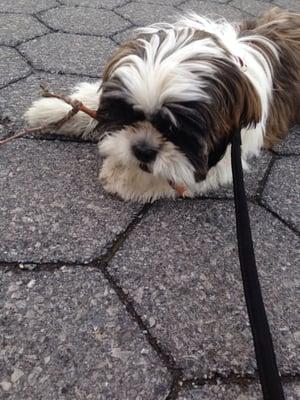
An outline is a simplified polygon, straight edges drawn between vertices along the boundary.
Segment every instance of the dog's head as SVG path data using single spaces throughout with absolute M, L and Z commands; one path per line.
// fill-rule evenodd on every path
M 190 187 L 205 178 L 208 171 L 224 154 L 233 127 L 242 127 L 257 123 L 260 118 L 260 102 L 255 90 L 240 68 L 236 59 L 213 33 L 185 27 L 167 25 L 162 28 L 151 28 L 145 31 L 136 39 L 125 44 L 118 49 L 106 67 L 104 71 L 98 115 L 99 124 L 103 134 L 100 144 L 100 151 L 104 157 L 109 157 L 122 169 L 138 170 L 136 176 L 143 174 L 150 174 L 154 177 Z

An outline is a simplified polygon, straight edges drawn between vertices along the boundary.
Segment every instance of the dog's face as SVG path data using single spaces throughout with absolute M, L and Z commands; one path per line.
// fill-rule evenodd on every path
M 169 28 L 161 30 L 151 29 L 136 39 L 120 47 L 109 62 L 104 72 L 98 115 L 99 125 L 103 133 L 99 148 L 107 163 L 107 168 L 114 168 L 113 177 L 103 173 L 102 178 L 104 184 L 110 179 L 117 181 L 115 187 L 107 190 L 119 193 L 124 198 L 133 198 L 134 191 L 141 191 L 134 197 L 143 201 L 156 198 L 155 193 L 159 185 L 164 186 L 165 190 L 170 182 L 183 185 L 188 189 L 205 178 L 209 169 L 222 157 L 228 143 L 230 133 L 235 126 L 246 126 L 257 123 L 260 117 L 260 106 L 258 97 L 253 87 L 243 74 L 234 58 L 212 33 L 185 28 Z M 156 185 L 156 189 L 150 190 L 149 185 Z M 128 190 L 132 194 L 124 195 L 124 191 Z

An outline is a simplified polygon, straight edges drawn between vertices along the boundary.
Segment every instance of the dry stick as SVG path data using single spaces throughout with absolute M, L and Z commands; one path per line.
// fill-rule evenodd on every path
M 10 142 L 16 139 L 24 136 L 30 133 L 34 133 L 42 130 L 44 128 L 42 127 L 38 127 L 34 128 L 26 128 L 9 137 L 2 140 L 0 140 L 0 146 Z
M 62 94 L 58 94 L 50 92 L 44 85 L 40 85 L 43 91 L 41 96 L 45 97 L 56 98 L 63 101 L 71 106 L 72 108 L 66 115 L 57 122 L 46 125 L 33 128 L 26 128 L 15 134 L 10 137 L 0 140 L 0 146 L 8 143 L 16 139 L 32 133 L 43 133 L 48 132 L 51 130 L 58 130 L 69 120 L 76 114 L 80 111 L 85 113 L 94 119 L 97 119 L 97 111 L 88 108 L 80 101 L 75 99 L 71 99 L 67 97 Z M 184 185 L 176 184 L 170 181 L 168 181 L 170 185 L 177 193 L 180 197 L 185 197 L 187 189 Z
M 51 92 L 45 87 L 41 85 L 42 90 L 43 88 L 42 97 L 50 97 L 59 99 L 70 105 L 72 108 L 66 115 L 57 122 L 46 125 L 33 128 L 26 128 L 7 138 L 0 140 L 0 146 L 8 143 L 16 139 L 32 133 L 44 133 L 54 129 L 57 130 L 61 128 L 64 124 L 80 111 L 81 111 L 87 114 L 92 118 L 96 119 L 96 110 L 89 109 L 85 106 L 79 101 L 75 99 L 71 99 L 61 94 L 56 94 Z
M 79 111 L 81 111 L 87 114 L 94 119 L 97 119 L 97 111 L 91 109 L 87 107 L 80 101 L 75 99 L 75 100 L 69 98 L 61 94 L 58 94 L 50 92 L 49 91 L 44 85 L 40 85 L 43 90 L 42 95 L 43 97 L 47 97 L 56 98 L 61 100 L 68 104 Z

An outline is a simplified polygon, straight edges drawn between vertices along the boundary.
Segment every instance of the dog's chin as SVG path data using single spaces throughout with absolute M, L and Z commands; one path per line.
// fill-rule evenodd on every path
M 124 165 L 117 162 L 114 157 L 107 156 L 103 161 L 103 162 L 99 177 L 102 184 L 105 190 L 113 195 L 117 195 L 124 200 L 129 201 L 134 201 L 142 203 L 152 202 L 161 198 L 170 198 L 174 199 L 177 195 L 175 190 L 170 185 L 167 180 L 159 176 L 155 176 L 147 171 L 142 170 L 138 165 L 133 164 L 124 166 Z

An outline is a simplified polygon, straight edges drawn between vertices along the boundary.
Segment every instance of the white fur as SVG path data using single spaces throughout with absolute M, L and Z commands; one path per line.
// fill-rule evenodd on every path
M 45 97 L 34 102 L 24 115 L 25 119 L 32 128 L 57 122 L 67 114 L 71 110 L 71 106 L 59 99 Z M 93 132 L 97 125 L 97 121 L 86 114 L 82 112 L 79 112 L 60 128 L 57 133 L 66 134 L 72 136 L 77 136 L 88 137 Z M 83 104 L 92 109 L 98 109 L 100 93 L 99 92 L 100 82 L 90 83 L 84 82 L 79 84 L 74 88 L 74 92 L 70 96 L 70 98 L 79 100 L 83 102 Z
M 149 114 L 162 107 L 166 101 L 199 100 L 207 102 L 213 101 L 204 93 L 208 83 L 205 78 L 214 76 L 214 69 L 207 63 L 191 62 L 192 56 L 207 55 L 218 57 L 225 57 L 223 50 L 210 39 L 206 39 L 194 41 L 190 40 L 195 30 L 203 30 L 215 34 L 231 54 L 231 60 L 239 65 L 238 58 L 242 59 L 247 66 L 244 72 L 255 88 L 261 101 L 262 117 L 256 128 L 247 128 L 242 130 L 242 160 L 244 168 L 247 169 L 247 159 L 253 155 L 257 155 L 263 145 L 265 128 L 272 96 L 272 68 L 266 55 L 257 50 L 252 43 L 262 42 L 277 56 L 276 45 L 263 37 L 253 36 L 238 38 L 238 25 L 231 24 L 224 20 L 213 21 L 194 14 L 190 14 L 173 25 L 169 24 L 156 24 L 142 30 L 142 32 L 154 35 L 149 42 L 140 40 L 146 51 L 146 55 L 143 59 L 136 55 L 130 55 L 122 59 L 115 65 L 113 74 L 119 78 L 126 90 L 126 95 L 133 105 Z M 104 188 L 108 191 L 119 195 L 124 199 L 144 202 L 154 200 L 161 197 L 174 197 L 175 193 L 168 183 L 168 179 L 187 186 L 189 196 L 194 196 L 228 183 L 232 180 L 229 145 L 223 158 L 208 173 L 205 181 L 195 183 L 193 177 L 194 169 L 182 153 L 170 143 L 159 154 L 152 166 L 151 174 L 142 171 L 131 152 L 131 147 L 135 138 L 126 130 L 106 136 L 99 145 L 100 151 L 105 157 L 100 175 Z M 34 103 L 25 116 L 31 126 L 57 121 L 69 110 L 69 106 L 58 100 L 52 99 L 42 99 Z M 88 134 L 95 128 L 97 123 L 84 114 L 78 113 L 73 119 L 61 128 L 60 133 L 75 134 Z M 97 108 L 99 103 L 98 84 L 81 84 L 72 97 L 83 101 L 90 108 Z M 160 29 L 166 32 L 165 39 L 161 44 L 157 33 Z M 147 137 L 147 131 L 138 132 L 139 137 Z
M 248 154 L 248 148 L 251 155 L 257 155 L 263 143 L 263 137 L 268 116 L 269 105 L 272 97 L 272 92 L 273 82 L 272 78 L 273 74 L 272 67 L 267 56 L 252 45 L 258 43 L 264 43 L 274 55 L 279 58 L 278 52 L 276 44 L 264 37 L 257 35 L 251 35 L 238 38 L 239 28 L 238 24 L 230 23 L 222 18 L 215 21 L 211 19 L 200 16 L 194 13 L 189 13 L 173 25 L 165 23 L 154 24 L 149 27 L 140 29 L 141 32 L 154 34 L 160 30 L 167 32 L 185 29 L 188 33 L 188 29 L 197 30 L 202 30 L 216 35 L 222 42 L 232 55 L 232 60 L 239 64 L 239 57 L 246 65 L 246 69 L 244 72 L 255 88 L 261 101 L 262 115 L 261 121 L 256 130 L 250 129 L 251 136 L 253 143 L 248 140 L 244 147 L 244 155 Z M 206 45 L 205 41 L 196 42 L 199 54 L 206 51 Z M 216 50 L 211 49 L 211 54 L 218 55 Z M 247 131 L 248 130 L 244 130 L 244 138 Z M 224 56 L 220 52 L 218 56 Z M 203 83 L 204 88 L 206 83 Z
M 144 175 L 147 182 L 151 183 L 151 175 L 156 181 L 158 177 L 166 182 L 170 181 L 177 182 L 179 176 L 181 183 L 190 188 L 194 183 L 194 168 L 183 154 L 178 150 L 174 144 L 168 141 L 161 144 L 161 135 L 154 129 L 150 123 L 144 121 L 141 128 L 135 129 L 126 129 L 113 133 L 107 135 L 99 144 L 99 150 L 101 155 L 105 158 L 111 159 L 109 166 L 114 165 L 125 172 L 129 170 L 138 170 L 139 179 L 142 179 Z M 141 171 L 139 167 L 139 162 L 132 153 L 132 146 L 138 141 L 145 141 L 155 147 L 160 149 L 156 158 L 150 166 L 151 174 Z M 156 190 L 155 185 L 152 189 Z M 147 189 L 149 193 L 151 188 Z M 156 197 L 154 193 L 152 197 Z
M 157 33 L 154 33 L 149 42 L 139 38 L 140 43 L 145 49 L 145 57 L 141 58 L 136 55 L 129 55 L 121 59 L 115 66 L 112 75 L 118 77 L 121 81 L 126 90 L 126 95 L 132 104 L 149 115 L 159 109 L 166 103 L 174 101 L 190 101 L 199 100 L 207 102 L 211 101 L 207 95 L 205 90 L 207 86 L 207 78 L 211 78 L 215 71 L 212 65 L 204 61 L 206 55 L 222 58 L 225 52 L 219 47 L 215 46 L 213 40 L 209 38 L 193 41 L 192 38 L 194 32 L 189 28 L 178 30 L 170 29 L 166 30 L 166 38 L 161 42 Z M 192 59 L 201 56 L 205 57 L 202 63 L 191 61 Z
M 174 25 L 168 24 L 155 24 L 140 31 L 144 33 L 151 33 L 154 39 L 149 42 L 144 42 L 147 56 L 142 60 L 135 56 L 130 56 L 118 64 L 115 72 L 127 87 L 129 96 L 134 104 L 139 104 L 142 109 L 150 112 L 160 107 L 166 99 L 183 100 L 200 99 L 204 101 L 210 101 L 204 93 L 205 89 L 205 74 L 209 72 L 209 66 L 198 66 L 197 70 L 198 76 L 189 75 L 192 68 L 187 67 L 182 61 L 196 54 L 212 54 L 216 57 L 224 56 L 219 48 L 215 48 L 212 41 L 206 39 L 194 42 L 191 46 L 180 47 L 192 36 L 194 30 L 204 30 L 217 36 L 232 55 L 232 60 L 240 66 L 238 59 L 242 59 L 246 66 L 244 72 L 255 88 L 261 101 L 262 116 L 260 121 L 255 128 L 250 127 L 242 130 L 242 162 L 244 170 L 248 169 L 248 158 L 259 153 L 264 141 L 264 135 L 272 93 L 272 68 L 267 57 L 250 44 L 262 42 L 278 57 L 276 45 L 265 38 L 255 35 L 238 38 L 238 25 L 231 24 L 223 19 L 215 21 L 191 14 Z M 164 177 L 187 185 L 188 190 L 187 195 L 194 196 L 217 188 L 232 181 L 230 145 L 228 147 L 223 158 L 213 167 L 209 171 L 205 180 L 199 183 L 187 183 L 194 170 L 181 153 L 173 151 L 173 156 L 178 157 L 176 161 L 160 165 L 160 160 L 164 153 L 160 151 L 160 156 L 153 166 L 151 175 L 140 170 L 138 164 L 127 168 L 130 164 L 129 160 L 123 163 L 124 158 L 116 156 L 116 146 L 122 147 L 124 156 L 131 157 L 129 140 L 123 148 L 122 142 L 128 140 L 125 132 L 123 138 L 117 138 L 112 150 L 109 168 L 116 171 L 114 184 L 118 187 L 118 192 L 124 199 L 133 198 L 140 201 L 147 201 L 156 199 L 160 197 L 173 197 L 174 195 L 166 183 L 163 187 L 157 181 L 158 177 Z M 156 35 L 159 30 L 165 30 L 166 38 L 158 50 L 158 39 Z M 127 184 L 119 185 L 118 175 L 127 176 Z M 177 170 L 170 176 L 173 165 L 183 166 L 182 170 Z M 199 76 L 203 79 L 202 85 L 196 87 Z M 169 86 L 165 80 L 167 76 L 171 77 Z M 171 53 L 168 57 L 164 59 L 164 53 Z M 138 185 L 136 181 L 136 170 L 138 170 Z M 106 174 L 106 168 L 102 171 L 101 176 Z M 181 79 L 186 86 L 181 86 Z M 165 159 L 170 155 L 166 154 Z

